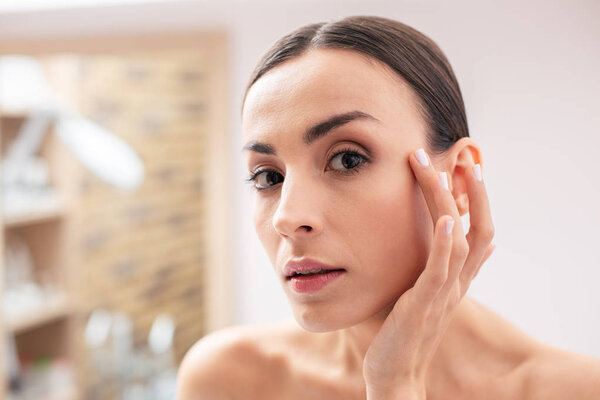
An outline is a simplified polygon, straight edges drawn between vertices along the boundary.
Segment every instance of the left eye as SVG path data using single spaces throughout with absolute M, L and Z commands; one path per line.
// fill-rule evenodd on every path
M 332 156 L 331 157 L 328 166 L 333 164 L 333 168 L 337 173 L 344 174 L 351 174 L 358 173 L 365 163 L 370 162 L 370 159 L 354 150 L 347 148 L 339 151 Z M 254 183 L 254 188 L 259 191 L 270 189 L 283 180 L 283 176 L 277 171 L 270 169 L 259 170 L 251 174 L 251 176 L 245 180 L 250 183 Z M 267 182 L 262 182 L 261 178 L 265 178 Z M 281 177 L 281 179 L 274 179 L 274 177 Z
M 341 170 L 341 172 L 347 172 L 357 168 L 368 159 L 355 151 L 346 149 L 338 152 L 331 159 L 330 164 L 333 165 L 334 169 Z

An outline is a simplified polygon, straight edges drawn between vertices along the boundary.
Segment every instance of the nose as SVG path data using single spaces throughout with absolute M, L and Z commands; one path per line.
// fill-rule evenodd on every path
M 322 231 L 321 211 L 319 207 L 319 198 L 317 189 L 310 186 L 310 182 L 306 179 L 302 181 L 298 179 L 292 180 L 289 173 L 282 185 L 280 198 L 278 206 L 273 216 L 273 226 L 278 233 L 289 238 L 297 239 L 315 236 Z

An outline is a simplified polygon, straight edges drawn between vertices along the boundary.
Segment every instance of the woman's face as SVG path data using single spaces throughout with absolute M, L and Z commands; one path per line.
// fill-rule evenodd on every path
M 252 86 L 247 95 L 242 118 L 245 145 L 257 142 L 270 145 L 271 155 L 260 145 L 246 151 L 248 173 L 260 172 L 251 184 L 265 190 L 256 190 L 253 219 L 256 231 L 290 302 L 296 319 L 306 330 L 318 332 L 346 328 L 369 319 L 396 301 L 399 296 L 412 286 L 425 265 L 429 251 L 433 225 L 425 201 L 408 162 L 409 154 L 425 144 L 426 126 L 418 111 L 416 97 L 411 88 L 388 67 L 357 52 L 334 49 L 318 49 L 289 60 L 269 71 Z M 287 261 L 308 258 L 346 270 L 338 278 L 316 292 L 300 293 L 295 291 L 283 271 Z M 303 137 L 309 129 L 337 115 L 355 113 L 340 123 L 322 125 L 309 145 Z

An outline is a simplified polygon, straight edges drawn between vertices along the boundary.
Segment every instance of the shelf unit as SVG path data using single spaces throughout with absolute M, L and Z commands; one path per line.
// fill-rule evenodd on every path
M 207 112 L 201 124 L 195 123 L 190 127 L 170 123 L 172 140 L 156 143 L 157 136 L 135 138 L 137 128 L 128 123 L 126 127 L 134 136 L 128 139 L 148 161 L 148 182 L 133 204 L 123 195 L 116 201 L 106 201 L 109 189 L 82 179 L 75 206 L 66 205 L 55 211 L 48 211 L 7 219 L 1 232 L 15 230 L 35 231 L 67 226 L 61 246 L 76 240 L 70 251 L 63 252 L 71 283 L 77 276 L 85 286 L 85 293 L 72 292 L 78 300 L 68 302 L 71 306 L 55 309 L 53 317 L 44 316 L 13 324 L 17 330 L 28 327 L 19 334 L 29 340 L 27 330 L 44 325 L 48 335 L 60 330 L 65 338 L 78 329 L 82 332 L 78 315 L 85 319 L 92 308 L 98 305 L 111 309 L 131 308 L 122 310 L 136 317 L 136 323 L 144 334 L 155 316 L 146 309 L 145 301 L 156 309 L 177 306 L 184 311 L 172 313 L 179 318 L 176 339 L 180 356 L 203 334 L 230 325 L 232 321 L 231 264 L 231 162 L 228 129 L 228 106 L 229 48 L 227 35 L 222 32 L 167 32 L 93 37 L 37 37 L 33 40 L 0 39 L 0 54 L 20 54 L 45 57 L 64 53 L 84 55 L 129 55 L 142 52 L 154 60 L 163 60 L 177 49 L 205 55 L 197 64 L 194 60 L 192 71 L 201 66 L 205 71 L 199 76 Z M 150 209 L 150 205 L 157 212 L 150 216 L 169 224 L 152 229 L 140 222 L 134 235 L 124 235 L 113 217 L 122 211 L 134 226 Z M 203 203 L 201 208 L 192 204 L 187 212 L 200 216 L 186 219 L 195 223 L 191 229 L 179 207 L 164 206 L 161 202 L 179 204 L 181 195 L 171 188 L 189 180 L 189 191 L 197 191 L 197 197 L 189 197 L 192 203 Z M 71 191 L 69 179 L 63 180 L 73 173 L 60 159 L 53 158 L 59 165 L 52 165 L 67 192 Z M 5 114 L 3 125 L 9 125 L 1 140 L 25 117 L 19 113 Z M 202 170 L 178 174 L 186 162 L 194 162 L 200 152 L 204 157 Z M 209 133 L 199 142 L 189 146 L 181 139 L 204 132 Z M 77 340 L 59 351 L 67 352 L 83 348 L 82 340 Z M 185 155 L 163 164 L 155 163 L 174 153 Z M 111 210 L 85 217 L 111 203 Z M 106 247 L 109 241 L 111 252 L 97 251 L 96 247 Z M 110 293 L 102 288 L 114 281 L 120 286 L 111 286 Z M 133 255 L 141 249 L 144 257 L 136 260 Z M 191 283 L 199 280 L 203 285 L 191 289 Z M 72 398 L 82 398 L 86 386 Z M 191 85 L 184 90 L 185 96 L 192 95 Z M 176 274 L 168 275 L 169 270 L 180 266 Z M 182 111 L 195 111 L 183 103 Z M 73 220 L 81 229 L 74 234 Z M 0 380 L 6 375 L 0 363 Z M 84 106 L 80 109 L 84 114 L 91 111 Z M 140 77 L 133 68 L 133 78 Z M 176 62 L 188 62 L 175 57 Z M 0 267 L 0 287 L 3 280 Z M 133 89 L 123 93 L 134 94 Z M 169 240 L 160 239 L 167 234 Z M 62 338 L 60 343 L 70 343 Z M 135 111 L 140 115 L 143 108 Z M 0 385 L 0 400 L 3 394 Z
M 60 209 L 46 210 L 36 210 L 24 215 L 9 216 L 3 217 L 3 225 L 5 229 L 16 228 L 22 226 L 33 225 L 62 218 L 65 216 L 65 210 L 58 208 Z
M 72 305 L 77 304 L 75 287 L 77 254 L 73 245 L 76 236 L 75 209 L 72 205 L 75 186 L 80 168 L 70 154 L 56 138 L 50 125 L 38 154 L 48 166 L 50 185 L 58 194 L 59 201 L 58 206 L 40 208 L 34 206 L 15 215 L 5 215 L 2 208 L 2 267 L 0 271 L 0 283 L 4 282 L 2 275 L 6 273 L 5 256 L 9 240 L 17 238 L 27 246 L 32 260 L 34 281 L 38 285 L 35 293 L 42 293 L 38 299 L 10 314 L 5 312 L 2 316 L 2 340 L 5 335 L 12 336 L 20 359 L 27 361 L 22 366 L 44 363 L 54 360 L 69 366 L 72 373 L 72 385 L 63 385 L 59 394 L 44 393 L 51 398 L 58 400 L 81 399 L 78 375 L 81 351 L 76 347 L 81 343 L 82 327 L 77 308 Z M 19 129 L 29 116 L 28 111 L 4 113 L 0 109 L 0 153 L 3 158 L 7 149 L 16 137 Z M 22 297 L 7 298 L 7 286 L 0 292 L 3 306 L 9 306 L 11 301 Z M 21 397 L 6 390 L 0 398 L 20 399 Z M 8 384 L 6 374 L 2 374 L 4 380 L 2 389 Z

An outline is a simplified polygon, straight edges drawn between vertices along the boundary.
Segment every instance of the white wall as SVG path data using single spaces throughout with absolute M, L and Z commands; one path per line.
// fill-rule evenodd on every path
M 301 24 L 354 14 L 374 14 L 398 19 L 424 32 L 440 45 L 452 64 L 464 94 L 471 135 L 483 147 L 483 167 L 496 229 L 496 250 L 473 282 L 469 293 L 535 337 L 560 347 L 600 357 L 600 259 L 597 251 L 600 247 L 600 169 L 597 162 L 600 149 L 600 9 L 600 3 L 591 1 L 529 2 L 494 2 L 502 6 L 474 0 L 470 1 L 387 2 L 379 4 L 338 5 L 334 3 L 326 7 L 272 7 L 250 11 L 237 27 L 235 82 L 237 96 L 262 52 L 283 34 Z M 238 215 L 241 257 L 238 266 L 238 323 L 253 323 L 291 316 L 287 302 L 272 273 L 270 264 L 250 226 L 251 197 L 240 187 Z M 238 123 L 233 136 L 241 139 Z
M 0 14 L 0 35 L 64 34 L 71 32 L 95 34 L 108 30 L 121 31 L 173 30 L 223 27 L 231 31 L 231 128 L 234 171 L 232 178 L 236 200 L 232 247 L 235 252 L 236 324 L 257 323 L 291 317 L 291 312 L 251 224 L 252 199 L 249 188 L 242 183 L 246 173 L 240 154 L 242 142 L 239 116 L 242 96 L 246 81 L 262 53 L 279 37 L 300 25 L 355 14 L 369 14 L 395 18 L 424 32 L 440 45 L 452 63 L 463 92 L 472 137 L 481 145 L 484 157 L 483 168 L 496 228 L 496 249 L 473 283 L 469 293 L 533 336 L 547 343 L 600 358 L 600 260 L 596 253 L 600 239 L 600 169 L 597 165 L 600 148 L 600 101 L 596 96 L 600 91 L 600 3 L 594 0 L 520 1 L 437 0 L 373 1 L 368 5 L 363 1 L 276 1 L 246 2 L 230 1 L 183 2 L 179 4 L 113 7 L 94 11 L 94 19 L 82 18 L 90 11 L 78 10 L 29 14 Z

